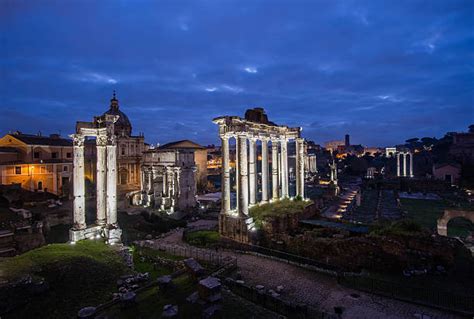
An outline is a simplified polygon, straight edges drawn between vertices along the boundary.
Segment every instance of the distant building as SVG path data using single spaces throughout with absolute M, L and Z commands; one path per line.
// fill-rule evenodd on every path
M 385 154 L 388 159 L 388 157 L 392 157 L 396 156 L 397 150 L 397 148 L 395 147 L 389 147 L 385 148 Z
M 340 146 L 345 147 L 345 141 L 339 140 L 334 140 L 336 141 L 331 141 L 325 142 L 325 148 L 330 151 L 332 152 L 337 151 Z
M 1 184 L 20 184 L 22 188 L 32 191 L 46 191 L 61 196 L 68 196 L 70 192 L 70 187 L 72 175 L 72 141 L 61 137 L 57 134 L 52 134 L 48 136 L 44 136 L 40 134 L 34 135 L 16 132 L 4 135 L 0 140 L 0 178 Z
M 169 214 L 177 212 L 184 212 L 193 208 L 196 204 L 196 169 L 194 157 L 195 153 L 193 148 L 171 149 L 173 148 L 157 148 L 146 151 L 144 155 L 142 169 L 141 204 L 148 207 L 153 207 Z
M 118 177 L 117 182 L 121 189 L 131 190 L 140 188 L 141 165 L 142 155 L 147 148 L 145 143 L 143 133 L 136 136 L 132 135 L 132 125 L 127 115 L 119 109 L 119 103 L 114 91 L 114 95 L 110 101 L 110 108 L 102 115 L 118 115 L 119 119 L 115 124 L 115 134 L 117 137 L 117 159 Z M 95 141 L 86 141 L 85 158 L 86 172 L 85 170 L 86 177 L 92 181 L 95 180 L 95 162 L 96 152 Z
M 453 142 L 449 152 L 455 159 L 465 164 L 469 163 L 474 164 L 474 131 L 470 130 L 471 131 L 464 133 L 452 133 L 453 138 Z
M 441 164 L 437 164 L 433 166 L 433 177 L 438 180 L 443 180 L 447 182 L 451 183 L 451 185 L 457 185 L 459 182 L 461 175 L 461 165 L 460 165 L 456 163 L 443 163 Z
M 159 147 L 159 149 L 180 150 L 190 150 L 194 152 L 194 161 L 197 171 L 196 182 L 202 185 L 206 185 L 207 181 L 207 157 L 208 157 L 206 148 L 192 141 L 188 140 L 181 140 L 179 141 L 173 142 L 165 144 Z

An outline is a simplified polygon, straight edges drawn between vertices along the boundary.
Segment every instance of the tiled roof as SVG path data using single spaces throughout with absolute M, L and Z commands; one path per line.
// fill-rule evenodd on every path
M 37 145 L 60 146 L 72 146 L 72 140 L 59 137 L 52 137 L 35 135 L 25 134 L 11 134 L 13 137 L 29 145 Z
M 162 149 L 204 149 L 206 148 L 192 141 L 188 140 L 178 140 L 180 141 L 171 142 L 163 145 L 158 148 Z

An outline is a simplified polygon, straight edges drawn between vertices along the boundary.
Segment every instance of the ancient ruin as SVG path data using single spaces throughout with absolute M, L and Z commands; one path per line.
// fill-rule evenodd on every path
M 196 167 L 193 149 L 177 149 L 157 148 L 146 151 L 143 157 L 144 161 L 141 169 L 142 177 L 140 200 L 142 205 L 158 209 L 169 214 L 179 211 L 183 212 L 193 208 L 196 204 Z
M 249 231 L 254 228 L 253 220 L 249 215 L 249 207 L 257 204 L 258 185 L 257 180 L 257 141 L 261 140 L 261 202 L 264 203 L 289 197 L 288 160 L 288 140 L 296 140 L 296 197 L 304 198 L 304 140 L 301 136 L 301 128 L 291 128 L 287 126 L 279 126 L 268 120 L 267 116 L 262 108 L 246 110 L 245 118 L 234 116 L 224 116 L 216 118 L 212 121 L 219 126 L 219 134 L 222 145 L 222 183 L 221 190 L 222 194 L 221 211 L 219 221 L 219 230 L 221 235 L 244 243 L 249 241 Z M 230 194 L 231 190 L 230 169 L 229 142 L 233 137 L 236 142 L 236 179 L 237 203 L 235 209 L 231 209 Z M 271 141 L 271 161 L 272 165 L 271 174 L 271 182 L 272 188 L 270 194 L 269 187 L 269 152 L 267 147 Z
M 413 154 L 409 151 L 397 151 L 396 153 L 397 169 L 397 177 L 413 177 Z M 409 176 L 407 173 L 407 159 L 409 156 Z M 401 171 L 401 163 L 403 163 L 403 171 Z
M 73 207 L 73 227 L 69 230 L 70 242 L 74 243 L 79 240 L 86 239 L 105 238 L 108 244 L 121 243 L 121 230 L 118 226 L 117 221 L 117 148 L 116 137 L 114 133 L 114 126 L 120 116 L 106 114 L 99 117 L 95 117 L 93 122 L 77 122 L 76 127 L 76 134 L 72 134 L 73 142 L 73 156 L 74 160 L 73 165 L 74 184 L 73 189 L 74 200 Z M 86 214 L 84 149 L 85 142 L 88 137 L 95 138 L 97 151 L 96 174 L 96 214 L 97 218 L 95 224 L 91 225 L 86 225 Z

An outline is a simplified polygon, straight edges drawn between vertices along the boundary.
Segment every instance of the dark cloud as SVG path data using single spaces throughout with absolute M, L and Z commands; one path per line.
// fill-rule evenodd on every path
M 354 142 L 370 145 L 388 145 L 398 143 L 412 136 L 439 136 L 448 131 L 465 130 L 474 116 L 474 3 L 469 1 L 269 1 L 99 1 L 85 0 L 36 2 L 6 0 L 0 3 L 0 133 L 18 129 L 27 132 L 72 132 L 76 120 L 86 120 L 106 110 L 112 90 L 117 89 L 123 111 L 129 115 L 136 133 L 143 132 L 150 143 L 188 138 L 204 143 L 217 142 L 217 131 L 210 119 L 223 114 L 242 115 L 247 107 L 261 106 L 267 109 L 270 119 L 276 122 L 303 127 L 304 135 L 319 142 L 340 138 L 349 132 Z

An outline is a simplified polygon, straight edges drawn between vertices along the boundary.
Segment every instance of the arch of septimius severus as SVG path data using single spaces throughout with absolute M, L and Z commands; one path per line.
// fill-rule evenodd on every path
M 294 139 L 296 143 L 296 196 L 304 198 L 304 140 L 301 136 L 301 128 L 291 128 L 287 126 L 280 126 L 268 121 L 263 109 L 258 108 L 251 110 L 247 110 L 245 118 L 234 116 L 224 116 L 216 118 L 212 121 L 219 126 L 219 134 L 222 145 L 222 181 L 221 190 L 222 194 L 221 207 L 221 213 L 219 219 L 219 230 L 221 235 L 242 242 L 249 242 L 249 232 L 254 226 L 253 220 L 249 215 L 249 207 L 257 204 L 258 183 L 257 164 L 258 157 L 257 150 L 257 141 L 261 141 L 261 202 L 265 203 L 289 197 L 288 160 L 288 142 Z M 236 142 L 236 191 L 237 203 L 235 209 L 231 209 L 231 189 L 229 142 L 232 137 Z M 271 143 L 271 182 L 272 188 L 270 193 L 269 189 L 270 180 L 269 173 L 269 143 Z
M 114 134 L 114 123 L 118 120 L 119 116 L 106 114 L 99 117 L 95 117 L 93 122 L 77 122 L 76 127 L 76 134 L 70 135 L 73 139 L 73 156 L 74 160 L 73 167 L 74 181 L 73 188 L 74 199 L 73 206 L 73 226 L 70 230 L 70 242 L 74 243 L 79 240 L 86 239 L 105 238 L 108 244 L 113 244 L 121 242 L 121 230 L 118 226 L 117 221 L 117 146 L 116 137 Z M 85 176 L 84 153 L 85 141 L 90 137 L 95 138 L 97 151 L 96 178 L 96 220 L 94 224 L 90 225 L 86 224 Z

